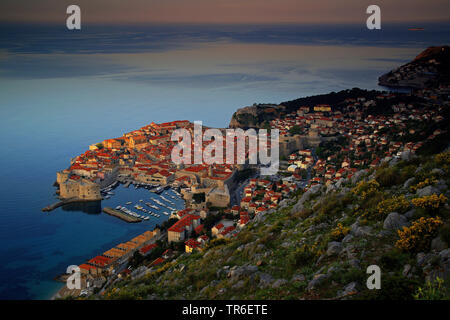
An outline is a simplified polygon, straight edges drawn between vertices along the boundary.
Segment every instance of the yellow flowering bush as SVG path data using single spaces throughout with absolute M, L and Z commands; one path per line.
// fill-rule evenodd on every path
M 445 151 L 447 152 L 440 153 L 435 156 L 435 160 L 437 164 L 442 165 L 450 165 L 450 151 Z
M 335 241 L 339 241 L 341 240 L 349 233 L 350 229 L 349 227 L 345 227 L 340 223 L 339 222 L 336 228 L 332 230 L 331 235 L 332 239 Z
M 439 278 L 441 277 L 437 277 L 433 282 L 427 281 L 424 287 L 419 287 L 417 290 L 415 295 L 413 296 L 415 300 L 448 300 L 447 292 L 448 290 L 444 283 L 444 279 Z
M 382 201 L 377 205 L 376 212 L 378 216 L 384 217 L 388 214 L 395 211 L 395 212 L 402 213 L 406 211 L 409 208 L 410 204 L 408 200 L 406 199 L 404 195 L 399 195 L 401 196 L 395 196 L 391 198 Z
M 309 264 L 313 261 L 315 261 L 313 259 L 319 256 L 324 253 L 320 250 L 318 250 L 318 244 L 316 243 L 312 245 L 306 245 L 306 244 L 297 249 L 289 255 L 287 259 L 291 265 L 293 265 L 297 267 L 305 266 Z
M 450 151 L 448 151 L 436 155 L 435 157 L 435 161 L 438 166 L 445 171 L 447 175 L 450 174 Z
M 361 181 L 350 191 L 355 195 L 360 196 L 363 200 L 376 193 L 377 193 L 380 186 L 378 182 L 375 180 L 371 180 L 367 182 L 365 181 Z
M 426 178 L 424 181 L 420 182 L 419 183 L 415 185 L 410 187 L 411 192 L 416 192 L 418 190 L 427 186 L 435 184 L 437 181 L 437 179 L 433 178 Z
M 436 235 L 438 229 L 443 223 L 440 217 L 433 218 L 429 218 L 421 217 L 421 218 L 413 222 L 410 227 L 403 227 L 403 229 L 397 231 L 399 239 L 396 243 L 396 247 L 402 250 L 407 251 L 416 252 L 428 249 L 431 241 Z
M 412 199 L 412 204 L 413 202 L 414 206 L 419 207 L 425 209 L 437 209 L 448 201 L 448 198 L 442 194 L 441 193 L 438 197 L 436 194 L 432 194 L 432 195 L 420 197 L 421 198 L 416 198 Z

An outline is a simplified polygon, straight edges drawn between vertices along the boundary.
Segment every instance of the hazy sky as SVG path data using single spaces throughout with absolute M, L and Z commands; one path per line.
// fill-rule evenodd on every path
M 82 22 L 93 23 L 218 23 L 309 23 L 364 22 L 367 16 L 365 12 L 368 5 L 377 3 L 381 8 L 383 22 L 412 22 L 449 20 L 450 0 L 396 0 L 392 1 L 380 0 L 244 0 L 0 0 L 0 21 L 41 22 L 65 22 L 67 5 L 76 4 L 80 6 L 82 11 Z

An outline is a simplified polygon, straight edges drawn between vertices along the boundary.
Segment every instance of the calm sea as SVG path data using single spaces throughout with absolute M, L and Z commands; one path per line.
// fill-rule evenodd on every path
M 0 161 L 0 299 L 47 299 L 61 286 L 53 278 L 64 271 L 71 264 L 78 264 L 149 229 L 167 217 L 140 224 L 129 224 L 102 213 L 96 214 L 80 208 L 58 209 L 50 213 L 42 213 L 41 208 L 56 200 L 54 184 L 56 171 L 67 167 L 71 158 L 85 151 L 90 144 L 118 136 L 154 121 L 159 122 L 178 119 L 201 120 L 207 125 L 223 127 L 227 126 L 232 114 L 237 108 L 256 103 L 276 103 L 304 96 L 357 87 L 378 90 L 377 79 L 379 75 L 410 60 L 428 46 L 449 44 L 450 28 L 448 24 L 421 25 L 425 31 L 408 31 L 409 25 L 385 25 L 381 31 L 369 31 L 362 25 L 318 26 L 301 25 L 265 26 L 83 26 L 82 32 L 69 32 L 61 26 L 0 24 L 0 135 L 3 149 Z M 147 190 L 120 187 L 106 205 L 115 205 L 150 197 Z

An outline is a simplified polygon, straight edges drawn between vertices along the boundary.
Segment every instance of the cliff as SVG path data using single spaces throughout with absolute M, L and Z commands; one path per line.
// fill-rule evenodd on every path
M 252 127 L 257 128 L 263 128 L 266 121 L 269 121 L 279 116 L 285 109 L 285 107 L 281 105 L 269 104 L 256 104 L 238 109 L 233 115 L 229 125 L 230 128 L 248 128 Z

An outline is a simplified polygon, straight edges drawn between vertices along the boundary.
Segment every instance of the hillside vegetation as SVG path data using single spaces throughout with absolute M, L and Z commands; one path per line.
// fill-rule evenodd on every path
M 102 295 L 93 298 L 116 299 L 446 299 L 450 298 L 448 289 L 450 270 L 450 217 L 449 213 L 450 151 L 439 154 L 417 157 L 407 161 L 393 160 L 384 163 L 377 168 L 358 172 L 349 180 L 341 180 L 328 186 L 314 185 L 306 192 L 299 192 L 290 199 L 283 200 L 278 209 L 255 217 L 236 237 L 230 240 L 213 240 L 203 252 L 184 253 L 140 278 L 127 278 L 116 283 Z M 366 270 L 369 265 L 378 265 L 382 270 L 380 290 L 369 290 L 366 286 L 367 275 Z

